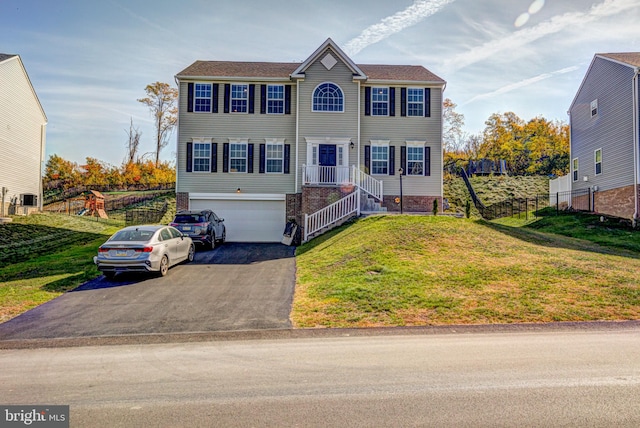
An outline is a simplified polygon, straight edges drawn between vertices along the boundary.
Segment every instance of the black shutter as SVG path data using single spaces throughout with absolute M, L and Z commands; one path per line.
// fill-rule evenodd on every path
M 260 113 L 261 114 L 266 114 L 267 98 L 267 85 L 262 84 L 260 89 L 261 89 Z
M 265 173 L 266 155 L 266 144 L 260 144 L 259 151 L 259 173 Z
M 430 176 L 430 154 L 431 152 L 430 147 L 425 147 L 424 150 L 424 175 L 426 176 Z
M 367 174 L 371 174 L 371 148 L 369 145 L 365 145 L 367 146 L 364 146 L 364 160 L 366 172 Z
M 212 113 L 218 113 L 218 98 L 219 84 L 215 83 L 212 86 Z
M 425 117 L 431 117 L 431 103 L 430 96 L 431 92 L 430 88 L 425 88 L 424 93 L 424 101 Z
M 194 83 L 188 83 L 188 95 L 187 108 L 187 112 L 193 112 L 194 98 Z
M 192 163 L 193 147 L 193 143 L 191 142 L 187 142 L 186 147 L 186 172 L 192 172 Z
M 403 117 L 407 115 L 407 88 L 402 87 L 404 88 L 401 88 L 401 116 L 403 116 Z
M 223 108 L 224 113 L 229 113 L 230 105 L 230 84 L 225 84 L 224 87 L 224 110 Z
M 217 172 L 217 143 L 212 143 L 211 146 L 211 170 L 212 174 Z
M 389 116 L 395 116 L 395 88 L 390 86 L 389 91 Z
M 370 116 L 371 114 L 371 87 L 365 87 L 365 116 Z
M 255 144 L 252 143 L 248 144 L 247 155 L 248 159 L 247 160 L 247 172 L 249 173 L 253 173 L 254 155 L 254 145 Z
M 290 174 L 290 144 L 285 144 L 284 147 L 284 174 Z
M 401 146 L 401 166 L 400 166 L 403 170 L 402 176 L 407 174 L 407 163 L 406 161 L 407 157 L 407 153 L 406 146 Z
M 223 172 L 228 174 L 229 170 L 229 143 L 223 143 Z
M 284 108 L 285 110 L 285 114 L 291 114 L 291 85 L 285 85 L 285 104 Z
M 249 101 L 248 111 L 249 115 L 254 113 L 255 93 L 255 84 L 250 84 L 249 86 L 248 103 Z
M 395 146 L 389 146 L 389 154 L 388 152 L 389 160 L 389 175 L 395 175 Z

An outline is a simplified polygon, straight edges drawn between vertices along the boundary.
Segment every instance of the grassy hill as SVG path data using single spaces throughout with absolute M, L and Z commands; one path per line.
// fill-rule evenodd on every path
M 549 193 L 549 178 L 542 176 L 475 176 L 470 179 L 475 192 L 486 206 L 511 198 L 530 198 L 536 195 L 545 194 Z M 450 209 L 446 212 L 457 213 L 464 213 L 464 208 L 467 200 L 470 200 L 470 195 L 462 178 L 455 176 L 449 176 L 444 179 L 444 196 L 450 204 Z M 480 214 L 472 207 L 472 215 L 477 217 Z

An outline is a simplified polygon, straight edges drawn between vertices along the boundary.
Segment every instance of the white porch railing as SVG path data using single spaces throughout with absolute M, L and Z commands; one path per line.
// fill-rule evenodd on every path
M 359 214 L 360 207 L 359 200 L 359 191 L 357 190 L 352 193 L 332 204 L 312 214 L 305 214 L 304 225 L 304 242 L 308 241 L 311 235 L 339 221 L 348 217 L 354 213 Z
M 377 180 L 363 171 L 359 169 L 356 165 L 352 165 L 352 182 L 361 189 L 365 192 L 374 197 L 380 201 L 384 200 L 383 199 L 383 183 L 381 180 Z
M 342 167 L 338 166 L 313 166 L 303 165 L 302 174 L 303 184 L 331 184 L 336 185 L 350 182 L 349 171 L 349 166 Z

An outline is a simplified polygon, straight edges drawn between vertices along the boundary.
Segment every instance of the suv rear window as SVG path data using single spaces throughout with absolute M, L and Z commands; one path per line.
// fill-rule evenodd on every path
M 193 223 L 205 222 L 206 221 L 205 216 L 195 214 L 193 215 L 177 215 L 174 220 L 174 223 L 182 224 Z

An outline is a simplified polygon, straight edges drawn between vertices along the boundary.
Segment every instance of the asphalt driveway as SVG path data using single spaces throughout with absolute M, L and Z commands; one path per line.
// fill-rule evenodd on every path
M 121 273 L 112 280 L 100 277 L 83 285 L 76 289 L 0 325 L 0 340 L 58 338 L 165 333 L 187 333 L 268 329 L 287 329 L 291 327 L 289 318 L 295 283 L 295 267 L 294 248 L 278 244 L 256 244 L 228 243 L 214 250 L 197 252 L 194 262 L 173 267 L 165 278 Z

